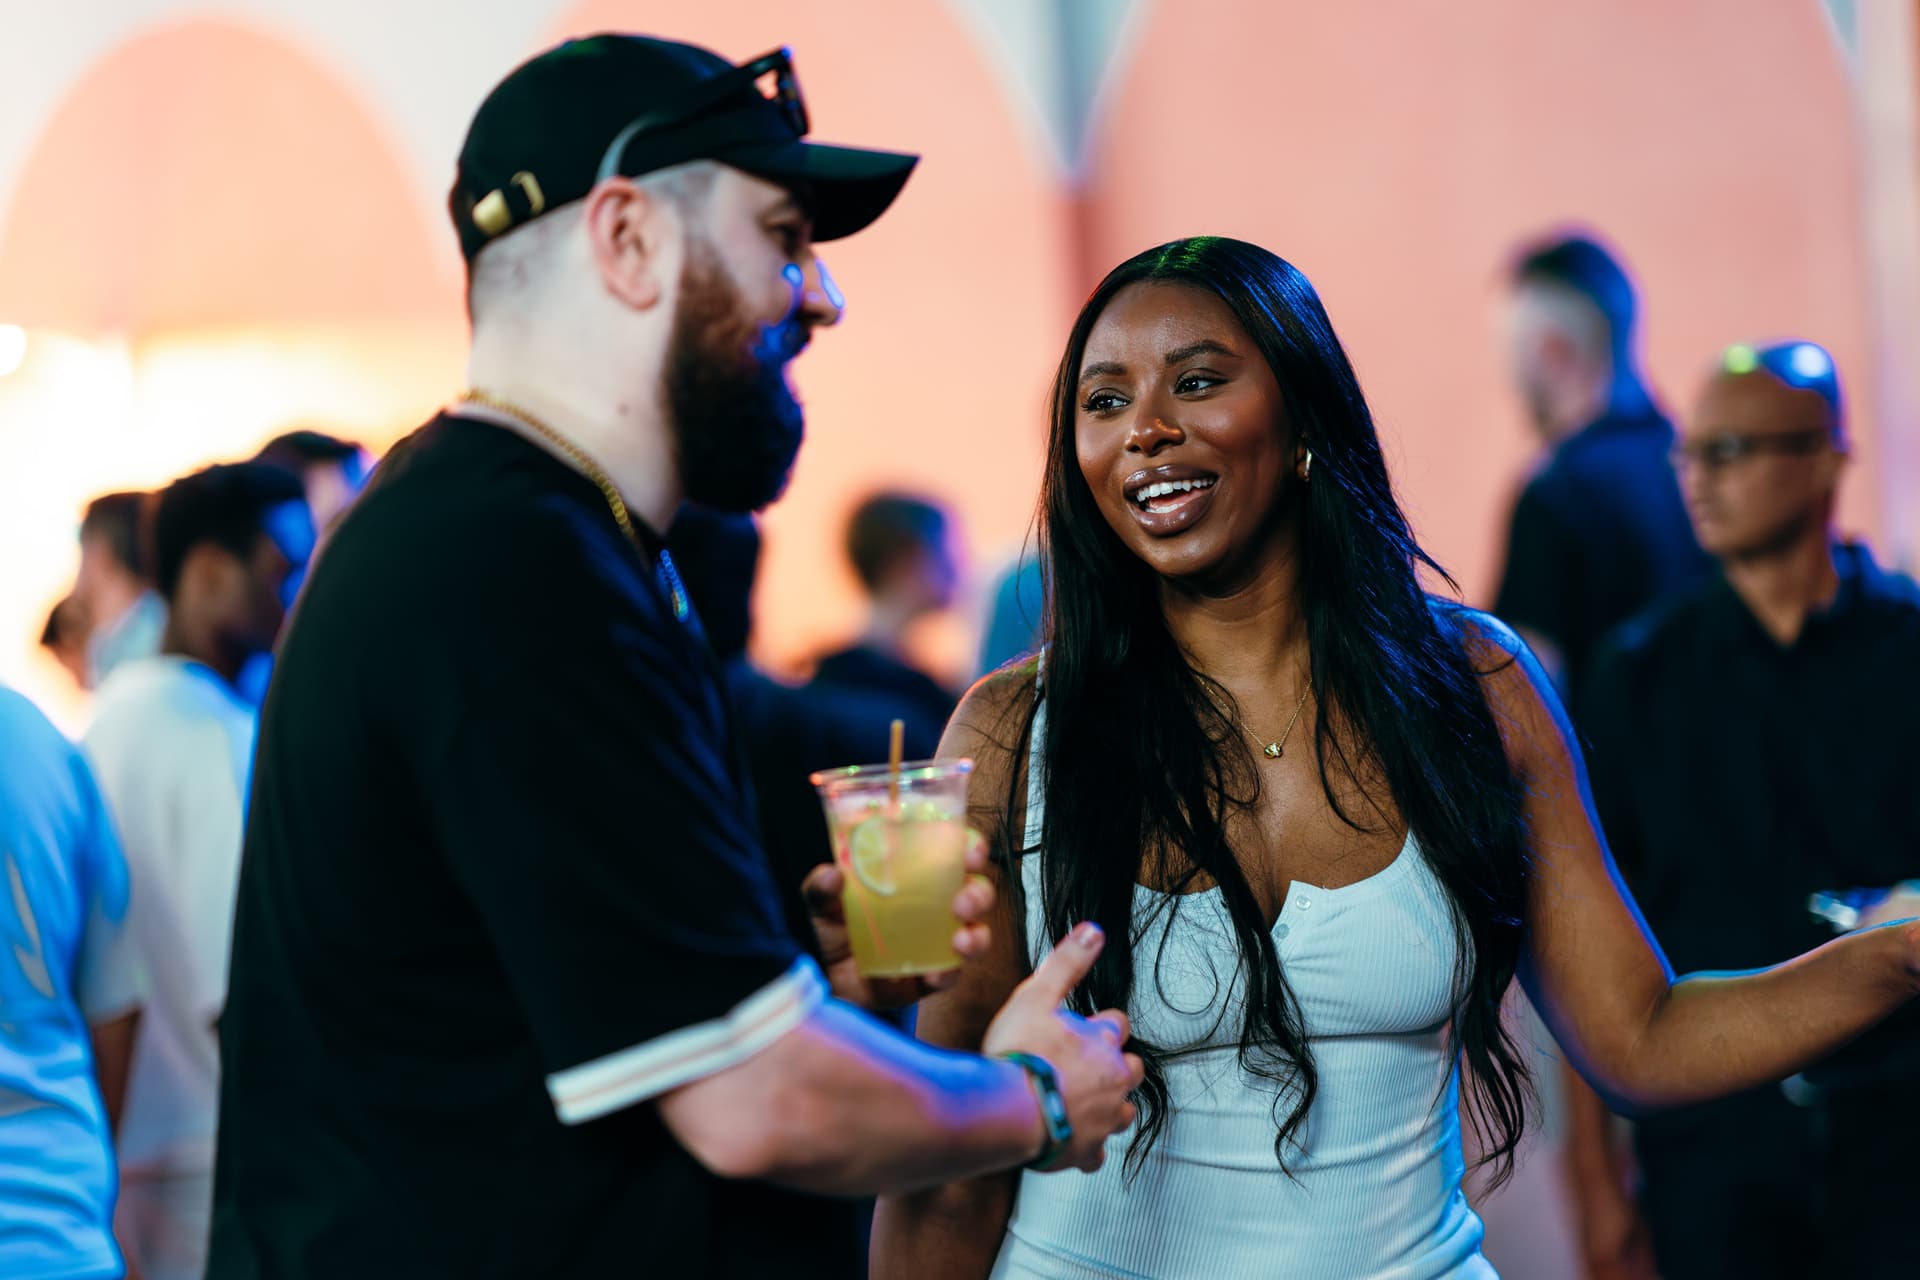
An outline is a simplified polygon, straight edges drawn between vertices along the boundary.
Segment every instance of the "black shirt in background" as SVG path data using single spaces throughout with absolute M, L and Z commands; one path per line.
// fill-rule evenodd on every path
M 904 750 L 907 759 L 931 759 L 958 701 L 954 694 L 924 672 L 868 647 L 854 646 L 821 659 L 809 688 L 825 692 L 844 691 L 865 695 L 870 704 L 890 709 L 891 716 L 902 719 L 905 725 Z
M 851 765 L 882 763 L 887 759 L 893 704 L 856 690 L 783 684 L 760 671 L 742 656 L 723 663 L 724 679 L 738 732 L 743 737 L 766 850 L 795 936 L 811 939 L 811 929 L 798 888 L 813 868 L 833 858 L 823 807 L 810 774 Z
M 1591 649 L 1604 633 L 1665 594 L 1697 580 L 1710 567 L 1692 532 L 1669 459 L 1675 433 L 1666 418 L 1650 409 L 1643 412 L 1609 414 L 1559 443 L 1524 487 L 1512 515 L 1506 562 L 1493 612 L 1511 625 L 1543 635 L 1558 648 L 1564 665 L 1559 677 L 1563 691 L 1577 690 Z
M 750 996 L 775 990 L 797 1018 L 808 963 L 785 923 L 733 749 L 718 673 L 702 641 L 675 614 L 650 558 L 622 536 L 595 486 L 540 449 L 493 425 L 441 417 L 401 444 L 317 561 L 280 654 L 260 733 L 221 1042 L 223 1065 L 211 1280 L 365 1277 L 846 1276 L 854 1267 L 849 1240 L 824 1238 L 816 1200 L 708 1175 L 668 1133 L 651 1104 L 607 1103 L 612 1085 L 570 1095 L 597 1118 L 561 1123 L 549 1078 L 728 1015 Z M 666 1064 L 633 1068 L 657 1081 Z
M 1920 784 L 1916 780 L 1913 732 L 1920 719 L 1920 594 L 1909 580 L 1877 569 L 1864 547 L 1842 546 L 1835 551 L 1842 585 L 1831 607 L 1810 617 L 1795 644 L 1783 647 L 1768 635 L 1720 575 L 1629 622 L 1600 645 L 1577 704 L 1597 807 L 1613 856 L 1676 973 L 1761 967 L 1781 962 L 1833 938 L 1832 930 L 1808 913 L 1808 896 L 1819 891 L 1885 887 L 1920 876 Z M 1833 1087 L 1920 1081 L 1920 1012 L 1903 1012 L 1807 1074 L 1811 1081 Z M 1651 1115 L 1640 1127 L 1655 1138 L 1737 1108 L 1737 1103 Z

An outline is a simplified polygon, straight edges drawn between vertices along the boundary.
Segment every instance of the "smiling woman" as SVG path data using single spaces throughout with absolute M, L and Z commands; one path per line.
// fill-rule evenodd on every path
M 1088 336 L 1074 444 L 1081 472 L 1103 514 L 1138 558 L 1171 578 L 1211 579 L 1248 567 L 1275 538 L 1297 535 L 1289 476 L 1304 462 L 1304 449 L 1289 424 L 1277 380 L 1228 303 L 1218 295 L 1188 285 L 1142 281 L 1118 292 Z M 1236 487 L 1244 494 L 1274 494 L 1280 501 L 1235 500 Z M 1218 496 L 1223 518 L 1201 529 Z M 1245 553 L 1240 565 L 1222 562 L 1233 547 Z
M 1463 996 L 1454 1022 L 1499 1152 L 1518 1132 L 1523 1074 L 1498 1018 L 1498 1001 L 1515 969 L 1525 880 L 1516 785 L 1451 609 L 1428 601 L 1415 572 L 1426 559 L 1397 506 L 1360 387 L 1311 284 L 1285 261 L 1245 242 L 1203 237 L 1162 246 L 1117 267 L 1081 312 L 1059 372 L 1043 516 L 1055 573 L 1043 734 L 1034 740 L 1047 765 L 1036 922 L 1081 912 L 1125 930 L 1136 882 L 1173 892 L 1219 886 L 1247 979 L 1237 1050 L 1244 1066 L 1273 1083 L 1273 1158 L 1285 1165 L 1320 1081 L 1297 992 L 1284 975 L 1273 935 L 1294 879 L 1334 888 L 1392 866 L 1412 829 L 1462 932 L 1452 979 Z M 1142 1160 L 1167 1123 L 1167 1077 L 1155 1070 L 1131 1159 Z M 1303 703 L 1315 751 L 1288 758 L 1262 749 Z M 1122 953 L 1090 985 L 1124 1002 L 1136 987 L 1131 958 Z M 1113 804 L 1116 772 L 1139 804 Z M 1153 731 L 1128 730 L 1143 709 Z
M 1423 591 L 1420 570 L 1441 571 L 1414 540 L 1392 489 L 1367 401 L 1313 286 L 1287 262 L 1246 242 L 1205 237 L 1169 243 L 1122 263 L 1096 290 L 1073 327 L 1056 380 L 1041 525 L 1052 574 L 1045 656 L 982 681 L 958 710 L 939 753 L 975 760 L 971 819 L 998 845 L 1007 916 L 994 931 L 994 949 L 920 1010 L 919 1033 L 938 1044 L 969 1049 L 1048 943 L 1091 919 L 1112 939 L 1073 1001 L 1126 1009 L 1146 1072 L 1137 1123 L 1108 1140 L 1106 1164 L 1087 1179 L 991 1178 L 881 1205 L 875 1275 L 1346 1279 L 1411 1275 L 1486 1280 L 1482 1225 L 1463 1194 L 1463 1111 L 1500 1176 L 1523 1129 L 1528 1074 L 1501 1018 L 1501 999 L 1516 976 L 1585 1077 L 1620 1107 L 1668 1106 L 1730 1093 L 1793 1072 L 1897 1008 L 1920 985 L 1920 924 L 1854 936 L 1770 971 L 1675 981 L 1618 883 L 1587 802 L 1584 768 L 1550 682 L 1510 629 Z

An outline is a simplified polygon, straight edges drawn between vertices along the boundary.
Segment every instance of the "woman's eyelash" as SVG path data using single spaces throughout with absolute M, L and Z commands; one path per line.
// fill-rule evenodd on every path
M 1116 407 L 1125 400 L 1113 391 L 1101 390 L 1088 395 L 1081 404 L 1081 409 L 1086 412 L 1098 412 Z M 1224 382 L 1224 378 L 1218 375 L 1202 373 L 1190 373 L 1181 376 L 1176 383 L 1176 391 L 1192 391 L 1216 386 Z

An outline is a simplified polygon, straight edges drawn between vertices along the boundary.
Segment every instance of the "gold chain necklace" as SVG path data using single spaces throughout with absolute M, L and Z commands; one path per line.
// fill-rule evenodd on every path
M 627 505 L 609 476 L 590 456 L 570 439 L 533 414 L 504 398 L 482 390 L 469 388 L 456 397 L 458 402 L 478 404 L 515 419 L 533 430 L 559 450 L 568 461 L 599 488 L 622 533 L 637 545 L 640 541 Z
M 1280 759 L 1284 754 L 1284 747 L 1304 708 L 1305 703 L 1312 690 L 1311 682 L 1308 680 L 1293 714 L 1278 740 L 1265 745 L 1262 752 L 1268 759 Z
M 482 390 L 469 388 L 456 397 L 457 402 L 481 405 L 522 423 L 554 446 L 572 466 L 595 484 L 602 494 L 622 534 L 644 552 L 648 549 L 638 534 L 626 502 L 609 476 L 589 454 L 566 436 L 512 401 Z M 687 623 L 691 612 L 690 598 L 667 550 L 662 548 L 653 556 L 656 573 L 668 595 L 675 618 Z

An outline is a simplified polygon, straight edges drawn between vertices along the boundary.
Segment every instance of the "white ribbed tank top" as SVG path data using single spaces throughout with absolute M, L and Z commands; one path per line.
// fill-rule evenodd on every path
M 1246 1006 L 1236 943 L 1218 890 L 1179 897 L 1140 887 L 1135 902 L 1136 981 L 1128 1013 L 1140 1035 L 1162 1046 L 1196 1046 L 1166 1063 L 1171 1118 L 1134 1180 L 1122 1173 L 1131 1130 L 1111 1138 L 1099 1173 L 1024 1174 L 1009 1229 L 992 1274 L 996 1279 L 1105 1280 L 1116 1277 L 1186 1280 L 1493 1280 L 1495 1272 L 1479 1253 L 1483 1227 L 1463 1196 L 1457 1067 L 1446 1040 L 1458 946 L 1446 895 L 1411 835 L 1393 863 L 1367 880 L 1332 890 L 1292 881 L 1273 935 L 1282 969 L 1301 1006 L 1320 1086 L 1283 1173 L 1275 1157 L 1277 1085 L 1241 1069 L 1236 1048 Z M 1046 947 L 1038 850 L 1021 860 L 1027 932 L 1036 960 Z M 1026 849 L 1037 850 L 1043 810 L 1038 751 L 1030 761 Z M 1033 742 L 1044 742 L 1044 702 L 1036 716 Z

